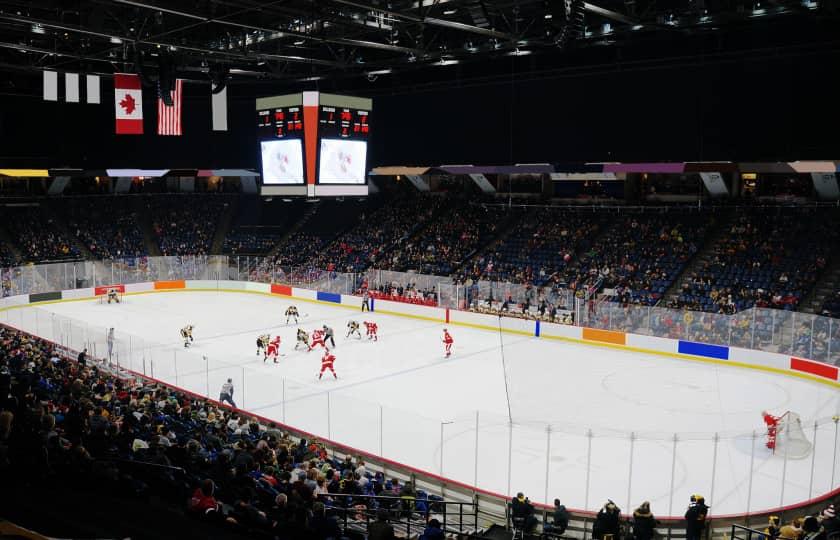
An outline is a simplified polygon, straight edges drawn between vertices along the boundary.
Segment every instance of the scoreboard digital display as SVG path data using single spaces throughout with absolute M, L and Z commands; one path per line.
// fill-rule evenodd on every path
M 262 173 L 261 193 L 267 196 L 273 195 L 318 197 L 323 196 L 366 196 L 369 192 L 367 177 L 367 149 L 370 139 L 370 117 L 374 102 L 369 98 L 323 93 L 316 91 L 305 91 L 300 93 L 256 98 L 255 106 Z
M 325 138 L 345 138 L 366 140 L 370 134 L 369 119 L 369 111 L 342 107 L 326 106 L 320 106 L 319 111 L 319 134 Z
M 304 126 L 302 110 L 300 106 L 286 107 L 262 110 L 258 111 L 257 118 L 258 135 L 261 140 L 269 139 L 284 138 L 291 136 L 298 137 L 302 136 Z

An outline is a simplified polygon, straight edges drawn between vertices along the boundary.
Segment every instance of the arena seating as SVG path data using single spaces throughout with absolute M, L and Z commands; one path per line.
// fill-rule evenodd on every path
M 64 212 L 65 220 L 70 231 L 91 253 L 96 259 L 138 257 L 147 255 L 137 213 L 134 209 L 130 198 L 108 196 L 106 197 L 80 198 L 59 206 Z
M 326 254 L 340 271 L 361 271 L 373 265 L 383 268 L 397 269 L 406 266 L 402 263 L 413 245 L 407 242 L 418 231 L 434 218 L 444 203 L 440 197 L 412 197 L 393 199 L 384 204 L 376 211 L 362 218 L 357 226 L 335 239 L 329 247 Z M 451 219 L 451 215 L 443 219 Z
M 5 267 L 15 266 L 20 262 L 18 257 L 0 240 L 0 268 Z
M 154 496 L 184 509 L 193 519 L 264 538 L 322 537 L 314 529 L 325 525 L 312 517 L 319 512 L 318 501 L 341 515 L 343 509 L 353 509 L 352 515 L 369 516 L 379 508 L 408 513 L 416 531 L 421 529 L 434 501 L 443 501 L 413 490 L 413 486 L 366 470 L 363 459 L 331 457 L 323 444 L 303 439 L 295 440 L 272 424 L 266 425 L 235 410 L 161 386 L 122 376 L 89 358 L 83 364 L 59 353 L 50 343 L 0 325 L 0 477 L 21 487 L 34 480 L 89 486 L 99 493 L 119 493 L 139 500 Z M 353 518 L 362 532 L 369 517 Z M 328 525 L 338 531 L 338 522 Z
M 669 213 L 660 215 L 654 215 L 642 213 L 619 218 L 594 245 L 581 256 L 580 264 L 565 272 L 566 281 L 578 288 L 582 285 L 590 285 L 601 277 L 604 287 L 616 289 L 616 295 L 621 302 L 654 305 L 682 271 L 686 263 L 697 251 L 702 244 L 711 219 L 707 214 Z
M 820 310 L 820 314 L 825 316 L 837 318 L 840 317 L 840 291 L 835 291 L 835 293 L 827 298 L 825 300 Z
M 186 255 L 203 255 L 209 253 L 220 215 L 231 201 L 224 195 L 162 195 L 148 197 L 144 202 L 146 214 L 151 218 L 154 235 L 157 239 L 161 253 L 165 256 Z
M 309 206 L 300 200 L 263 199 L 258 197 L 242 197 L 239 202 L 237 212 L 231 227 L 226 235 L 222 251 L 227 254 L 236 255 L 266 255 L 274 248 L 289 228 L 299 221 Z
M 440 201 L 432 199 L 432 206 L 424 209 L 415 219 L 414 231 L 420 230 L 417 238 L 396 249 L 390 257 L 386 256 L 384 263 L 381 267 L 399 271 L 414 271 L 421 273 L 440 275 L 450 275 L 473 255 L 476 250 L 493 238 L 505 221 L 508 214 L 503 208 L 489 208 L 481 204 L 472 204 L 465 200 Z M 406 223 L 412 223 L 411 214 L 398 216 Z M 429 224 L 423 229 L 424 218 L 428 218 Z M 410 237 L 411 231 L 403 236 Z
M 535 211 L 522 211 L 510 229 L 510 233 L 495 245 L 485 251 L 470 265 L 460 272 L 461 277 L 497 281 L 509 281 L 515 283 L 529 283 L 537 286 L 560 282 L 562 271 L 587 247 L 603 226 L 604 218 L 599 214 L 569 212 L 552 208 L 542 208 Z
M 368 214 L 376 209 L 383 201 L 379 200 L 369 201 L 334 201 L 327 200 L 318 202 L 302 226 L 279 247 L 273 261 L 281 266 L 307 266 L 325 269 L 329 267 L 335 268 L 338 257 L 324 249 L 343 233 L 351 229 Z
M 754 306 L 791 310 L 796 308 L 802 298 L 813 286 L 826 264 L 838 237 L 836 219 L 830 212 L 804 209 L 759 209 L 740 210 L 737 218 L 731 225 L 728 233 L 713 248 L 713 255 L 700 270 L 688 278 L 674 307 L 714 312 L 731 313 Z
M 34 206 L 8 206 L 4 208 L 4 225 L 13 237 L 26 262 L 36 262 L 55 261 L 79 258 L 81 254 L 61 227 L 56 221 L 56 217 L 47 208 L 38 205 Z

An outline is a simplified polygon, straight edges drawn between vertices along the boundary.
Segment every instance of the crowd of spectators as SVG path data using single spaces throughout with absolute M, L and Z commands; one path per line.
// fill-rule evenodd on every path
M 478 280 L 501 281 L 534 285 L 557 284 L 563 281 L 564 270 L 587 248 L 604 225 L 599 214 L 569 212 L 552 208 L 521 211 L 510 228 L 510 233 L 477 257 L 472 263 L 465 266 L 459 273 L 460 281 Z
M 15 241 L 26 262 L 36 262 L 55 261 L 79 258 L 81 255 L 78 249 L 64 232 L 50 211 L 40 206 L 6 206 L 4 210 L 4 225 Z
M 429 217 L 442 210 L 436 219 L 430 219 L 428 224 L 417 238 L 404 244 L 386 259 L 384 267 L 400 271 L 415 271 L 419 273 L 438 275 L 450 275 L 473 255 L 477 249 L 494 237 L 509 213 L 503 208 L 491 207 L 480 204 L 471 204 L 466 201 L 456 200 L 441 208 L 442 204 L 438 202 L 418 215 L 413 222 L 415 227 L 409 227 L 402 237 L 410 237 L 412 232 L 420 228 Z M 396 215 L 405 225 L 412 225 L 412 220 L 410 214 Z M 396 235 L 391 231 L 392 240 Z M 386 222 L 384 229 L 389 229 Z
M 835 291 L 824 300 L 820 310 L 820 315 L 836 318 L 840 318 L 840 290 Z
M 65 211 L 65 218 L 68 228 L 75 236 L 91 253 L 97 259 L 140 257 L 147 255 L 138 215 L 126 198 L 114 197 L 80 198 L 62 206 Z
M 271 251 L 282 237 L 285 231 L 281 229 L 273 227 L 245 226 L 238 226 L 232 228 L 227 234 L 223 246 L 223 252 L 232 255 L 264 255 Z
M 683 283 L 679 297 L 670 303 L 671 307 L 731 314 L 754 306 L 790 310 L 795 310 L 803 296 L 812 288 L 824 268 L 838 238 L 837 221 L 826 212 L 802 209 L 793 212 L 757 210 L 742 212 L 731 226 L 727 234 L 718 242 L 710 259 Z
M 242 530 L 259 538 L 337 538 L 342 535 L 335 515 L 348 508 L 355 516 L 376 515 L 379 525 L 368 530 L 390 528 L 389 517 L 404 515 L 434 523 L 430 519 L 435 499 L 415 490 L 413 485 L 368 471 L 362 458 L 331 456 L 325 446 L 317 441 L 295 440 L 272 424 L 263 424 L 239 411 L 157 385 L 121 377 L 89 358 L 70 359 L 51 344 L 16 330 L 0 327 L 0 477 L 12 482 L 83 482 L 106 494 L 142 496 L 154 494 L 184 507 L 196 519 Z
M 16 266 L 20 263 L 19 259 L 15 253 L 4 243 L 0 240 L 0 268 L 4 268 Z
M 146 211 L 151 218 L 153 231 L 158 243 L 162 255 L 167 256 L 192 255 L 209 255 L 216 229 L 221 215 L 230 202 L 224 195 L 193 195 L 191 196 L 153 196 L 146 201 Z
M 697 251 L 702 243 L 710 224 L 709 214 L 684 214 L 668 213 L 659 215 L 639 214 L 621 218 L 589 249 L 581 255 L 579 264 L 565 272 L 565 280 L 573 290 L 577 290 L 583 285 L 591 285 L 599 280 L 605 288 L 614 289 L 615 295 L 620 302 L 648 305 L 655 305 L 666 290 L 680 274 L 688 261 Z
M 369 215 L 363 215 L 359 223 L 349 231 L 336 238 L 322 255 L 321 263 L 332 262 L 339 271 L 359 272 L 373 265 L 383 268 L 393 268 L 404 267 L 409 252 L 414 249 L 414 245 L 410 240 L 414 234 L 425 226 L 436 216 L 446 202 L 444 198 L 433 196 L 395 198 Z M 451 219 L 452 215 L 445 215 L 442 219 Z

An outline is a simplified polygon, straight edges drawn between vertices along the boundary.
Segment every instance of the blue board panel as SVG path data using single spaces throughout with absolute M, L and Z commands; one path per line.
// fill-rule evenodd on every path
M 536 320 L 535 331 L 535 336 L 538 337 L 540 336 L 540 320 Z
M 719 359 L 728 360 L 729 354 L 729 348 L 725 346 L 721 346 L 685 341 L 680 340 L 678 346 L 678 353 Z
M 317 300 L 322 301 L 331 302 L 339 304 L 341 303 L 341 295 L 336 293 L 317 292 Z

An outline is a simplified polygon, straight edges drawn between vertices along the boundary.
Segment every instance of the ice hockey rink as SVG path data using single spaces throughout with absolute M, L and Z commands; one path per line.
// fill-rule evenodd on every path
M 840 485 L 836 454 L 837 424 L 831 417 L 840 413 L 840 392 L 835 388 L 799 378 L 750 369 L 457 326 L 448 327 L 455 340 L 452 358 L 445 359 L 441 339 L 444 324 L 275 296 L 230 292 L 180 292 L 127 295 L 120 305 L 108 305 L 96 300 L 64 302 L 11 310 L 0 314 L 0 321 L 71 346 L 83 339 L 98 357 L 107 357 L 106 328 L 115 327 L 116 344 L 111 352 L 111 361 L 187 390 L 215 398 L 227 377 L 233 380 L 237 405 L 245 410 L 376 455 L 496 493 L 524 492 L 534 501 L 551 501 L 556 497 L 572 508 L 596 510 L 609 498 L 628 511 L 647 499 L 657 516 L 682 515 L 691 493 L 704 494 L 715 515 L 760 511 L 814 498 Z M 813 448 L 806 458 L 790 459 L 766 450 L 761 410 L 797 412 Z M 335 328 L 338 381 L 328 374 L 318 381 L 321 351 L 295 351 L 296 324 L 285 325 L 284 310 L 294 302 L 301 312 L 300 326 L 310 332 L 324 324 Z M 281 355 L 276 364 L 256 355 L 255 338 L 263 333 L 282 336 Z M 378 322 L 379 342 L 345 337 L 348 320 Z M 189 323 L 195 325 L 195 345 L 185 350 L 178 330 Z

